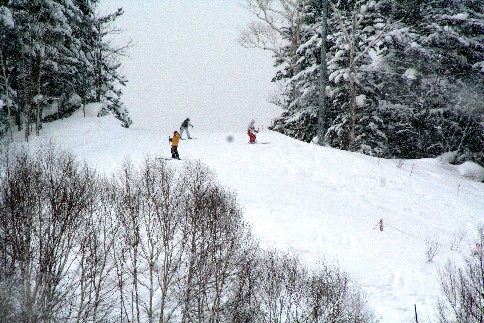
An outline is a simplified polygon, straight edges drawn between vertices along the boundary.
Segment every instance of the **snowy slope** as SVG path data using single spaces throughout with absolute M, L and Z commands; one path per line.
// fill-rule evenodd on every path
M 417 304 L 420 322 L 433 322 L 435 303 L 439 294 L 438 272 L 450 258 L 460 261 L 473 245 L 478 224 L 484 224 L 484 184 L 465 178 L 462 174 L 484 175 L 484 170 L 477 165 L 471 173 L 469 165 L 458 167 L 450 165 L 439 159 L 407 160 L 400 167 L 397 161 L 379 159 L 297 141 L 269 131 L 261 131 L 257 139 L 271 144 L 249 145 L 247 135 L 242 132 L 199 132 L 195 127 L 192 134 L 197 139 L 181 141 L 179 149 L 182 161 L 169 161 L 176 166 L 199 159 L 216 173 L 221 184 L 236 192 L 245 217 L 264 246 L 290 251 L 300 256 L 310 267 L 317 266 L 319 260 L 324 259 L 337 263 L 341 268 L 349 272 L 354 281 L 366 291 L 372 307 L 382 322 L 412 322 L 414 304 Z M 48 141 L 57 142 L 103 172 L 108 173 L 116 170 L 127 157 L 138 164 L 148 155 L 169 157 L 168 137 L 173 129 L 152 130 L 143 128 L 125 129 L 111 116 L 96 119 L 91 112 L 86 118 L 79 111 L 72 118 L 44 126 L 41 137 L 32 137 L 28 144 L 32 149 Z M 431 263 L 426 260 L 426 240 L 438 242 L 441 248 Z M 465 234 L 455 250 L 450 250 L 460 232 Z M 376 224 L 383 218 L 384 231 L 380 231 Z M 231 135 L 234 141 L 226 140 Z M 18 133 L 17 142 L 22 138 Z

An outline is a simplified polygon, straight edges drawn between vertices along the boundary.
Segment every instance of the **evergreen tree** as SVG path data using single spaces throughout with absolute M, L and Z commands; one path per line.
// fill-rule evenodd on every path
M 94 45 L 92 53 L 95 75 L 94 84 L 96 101 L 106 103 L 99 115 L 104 115 L 110 112 L 117 118 L 122 121 L 123 127 L 129 127 L 132 123 L 127 110 L 121 100 L 122 91 L 116 86 L 119 84 L 125 86 L 128 80 L 119 72 L 120 65 L 119 57 L 125 55 L 125 51 L 129 45 L 119 47 L 115 47 L 105 38 L 120 31 L 113 26 L 114 21 L 124 13 L 121 8 L 109 15 L 95 18 L 95 26 Z
M 12 138 L 12 129 L 14 122 L 14 117 L 18 112 L 18 108 L 15 104 L 16 93 L 14 89 L 15 78 L 12 76 L 14 67 L 15 57 L 18 57 L 18 53 L 20 53 L 20 47 L 15 32 L 15 27 L 11 11 L 5 5 L 0 5 L 0 103 L 0 138 L 8 131 Z
M 10 127 L 8 122 L 14 118 L 18 128 L 25 127 L 25 140 L 30 136 L 33 124 L 38 135 L 43 122 L 69 116 L 73 112 L 88 103 L 96 101 L 104 102 L 106 111 L 111 112 L 122 121 L 123 126 L 128 127 L 131 123 L 128 113 L 121 100 L 121 92 L 117 85 L 126 85 L 126 79 L 119 73 L 120 64 L 117 60 L 122 51 L 106 41 L 108 33 L 105 28 L 110 25 L 122 14 L 121 10 L 105 17 L 96 17 L 95 12 L 96 0 L 16 0 L 7 3 L 0 7 L 0 38 L 2 39 L 0 61 L 0 98 L 4 103 L 0 113 L 0 136 Z
M 326 141 L 335 147 L 356 150 L 372 155 L 384 157 L 411 158 L 434 157 L 446 151 L 457 151 L 455 162 L 472 159 L 483 165 L 484 136 L 481 123 L 484 97 L 483 40 L 483 4 L 478 1 L 424 1 L 406 0 L 399 2 L 383 0 L 377 1 L 338 1 L 329 18 L 327 46 L 328 52 L 329 85 L 326 90 L 328 98 L 326 123 L 331 125 L 326 135 Z M 284 98 L 286 111 L 274 123 L 272 129 L 309 142 L 316 134 L 319 86 L 319 53 L 321 40 L 318 34 L 321 15 L 321 0 L 308 0 L 303 11 L 304 30 L 308 31 L 297 53 L 298 73 L 283 72 L 278 74 L 278 78 L 285 78 L 293 82 L 298 95 L 286 91 Z
M 292 66 L 286 66 L 278 72 L 276 79 L 281 80 L 286 83 L 285 89 L 290 89 L 285 92 L 282 100 L 285 111 L 280 118 L 276 119 L 271 129 L 278 131 L 290 136 L 307 142 L 311 141 L 317 130 L 317 113 L 319 89 L 317 86 L 317 82 L 319 75 L 320 57 L 317 51 L 319 47 L 317 43 L 321 41 L 319 22 L 320 14 L 316 13 L 320 9 L 319 2 L 315 1 L 303 5 L 301 9 L 302 14 L 301 19 L 302 25 L 301 29 L 305 31 L 300 37 L 301 44 L 294 53 L 292 61 L 297 62 Z M 292 30 L 288 29 L 284 35 L 289 39 L 293 38 Z M 289 52 L 288 46 L 283 52 Z
M 327 137 L 327 142 L 336 147 L 352 150 L 363 150 L 367 153 L 379 156 L 383 153 L 380 142 L 385 139 L 380 129 L 381 123 L 375 114 L 375 110 L 378 104 L 378 85 L 381 81 L 380 75 L 382 68 L 379 60 L 385 53 L 387 49 L 382 39 L 388 26 L 385 19 L 381 16 L 375 1 L 356 1 L 341 3 L 339 7 L 332 6 L 336 20 L 333 34 L 334 44 L 330 49 L 335 55 L 329 62 L 329 80 L 332 85 L 332 102 L 339 110 L 338 116 L 328 130 Z
M 371 63 L 369 54 L 379 50 L 376 41 L 384 25 L 383 21 L 376 11 L 374 2 L 339 2 L 337 10 L 343 20 L 341 22 L 335 12 L 329 17 L 328 35 L 326 47 L 330 49 L 328 67 L 330 75 L 328 90 L 330 97 L 327 104 L 326 123 L 332 124 L 326 139 L 335 147 L 348 148 L 349 140 L 348 124 L 350 120 L 349 71 L 350 67 L 349 44 L 341 27 L 341 23 L 345 24 L 346 31 L 353 30 L 352 19 L 344 19 L 350 16 L 358 18 L 358 24 L 354 29 L 355 39 L 350 42 L 355 49 L 354 55 L 362 54 L 357 72 L 355 76 L 359 94 L 358 99 L 366 98 L 365 102 L 365 111 L 375 107 L 375 81 L 369 80 L 369 75 L 377 75 L 377 70 L 364 67 Z M 294 86 L 298 91 L 297 100 L 287 96 L 287 110 L 280 118 L 276 119 L 273 129 L 309 142 L 317 133 L 317 118 L 318 110 L 320 58 L 322 0 L 310 0 L 305 6 L 303 12 L 304 29 L 308 30 L 297 52 L 299 56 L 298 61 L 299 73 L 289 79 L 298 85 Z M 371 123 L 372 118 L 363 115 L 358 117 L 368 121 L 366 128 L 372 130 L 375 135 L 381 135 L 381 131 L 374 131 L 376 123 Z M 368 144 L 365 136 L 357 136 L 360 146 Z M 367 47 L 374 48 L 372 52 L 368 52 Z M 372 115 L 371 111 L 366 113 Z
M 482 164 L 483 136 L 480 130 L 479 119 L 483 112 L 482 101 L 484 100 L 483 83 L 483 71 L 479 69 L 483 58 L 476 53 L 483 51 L 483 6 L 474 1 L 427 1 L 423 2 L 405 1 L 400 3 L 388 3 L 382 9 L 401 22 L 391 33 L 390 51 L 385 60 L 390 72 L 384 80 L 384 91 L 380 105 L 382 115 L 393 117 L 387 120 L 389 127 L 389 146 L 393 148 L 389 151 L 389 155 L 410 158 L 433 157 L 446 151 L 458 151 L 456 162 L 460 159 L 472 159 Z M 388 109 L 395 106 L 405 108 L 389 112 Z M 400 128 L 406 128 L 406 131 L 400 132 Z M 454 26 L 449 25 L 449 21 L 454 22 Z

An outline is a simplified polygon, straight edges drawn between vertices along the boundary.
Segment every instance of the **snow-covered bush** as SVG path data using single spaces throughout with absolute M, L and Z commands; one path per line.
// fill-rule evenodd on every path
M 484 322 L 484 228 L 479 228 L 479 239 L 472 251 L 471 255 L 467 258 L 463 267 L 460 267 L 453 263 L 449 262 L 441 273 L 440 278 L 443 296 L 439 301 L 437 309 L 440 322 Z
M 439 253 L 440 249 L 440 244 L 434 239 L 428 238 L 424 241 L 426 241 L 426 256 L 427 262 L 432 262 L 435 256 Z
M 364 295 L 356 288 L 352 284 L 347 274 L 335 266 L 323 262 L 316 270 L 310 271 L 302 265 L 296 257 L 272 250 L 260 252 L 257 258 L 251 260 L 251 266 L 247 267 L 244 275 L 241 280 L 243 289 L 246 293 L 246 300 L 243 306 L 243 315 L 238 314 L 233 321 L 256 322 L 375 322 L 376 320 L 368 308 Z M 254 290 L 254 286 L 258 287 Z

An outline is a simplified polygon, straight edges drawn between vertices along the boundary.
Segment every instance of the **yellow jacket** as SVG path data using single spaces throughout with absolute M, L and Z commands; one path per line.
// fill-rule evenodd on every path
M 173 135 L 172 140 L 172 146 L 173 146 L 177 147 L 179 143 L 180 137 L 181 136 L 177 133 Z

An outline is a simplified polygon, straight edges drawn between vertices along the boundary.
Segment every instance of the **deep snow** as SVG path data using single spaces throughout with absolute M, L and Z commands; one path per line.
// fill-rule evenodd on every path
M 478 225 L 484 224 L 484 184 L 465 176 L 484 178 L 484 169 L 474 164 L 455 166 L 448 164 L 445 158 L 400 161 L 396 160 L 385 160 L 301 142 L 270 131 L 260 131 L 258 141 L 271 143 L 250 145 L 245 132 L 201 132 L 195 127 L 191 135 L 197 139 L 181 141 L 179 149 L 182 161 L 169 161 L 178 167 L 187 162 L 199 160 L 210 167 L 217 175 L 220 183 L 236 193 L 246 219 L 263 246 L 289 251 L 299 256 L 310 267 L 317 266 L 320 260 L 334 262 L 350 274 L 353 280 L 367 293 L 370 304 L 382 322 L 411 322 L 414 315 L 413 308 L 416 303 L 420 322 L 433 322 L 435 304 L 440 294 L 438 273 L 449 259 L 459 262 L 469 253 L 474 244 Z M 48 141 L 57 142 L 105 174 L 116 171 L 127 157 L 137 165 L 148 155 L 169 157 L 168 137 L 174 129 L 161 129 L 157 131 L 141 128 L 125 129 L 111 116 L 95 118 L 96 105 L 91 105 L 85 118 L 80 110 L 71 118 L 44 125 L 41 137 L 32 137 L 27 145 L 33 149 Z M 439 243 L 439 251 L 431 262 L 426 261 L 427 240 Z M 383 218 L 383 231 L 379 231 L 379 220 Z M 464 238 L 456 245 L 455 241 L 462 234 Z M 22 134 L 17 134 L 17 142 L 21 142 Z

